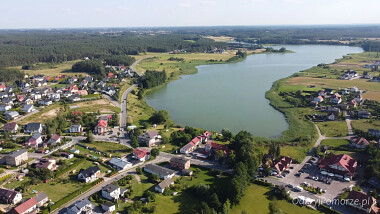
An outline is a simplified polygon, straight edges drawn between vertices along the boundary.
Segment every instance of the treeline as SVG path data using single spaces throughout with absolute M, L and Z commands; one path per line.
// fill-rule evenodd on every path
M 147 70 L 144 76 L 140 78 L 140 88 L 147 89 L 152 88 L 158 86 L 162 84 L 166 81 L 167 77 L 165 70 L 163 71 L 161 71 Z
M 236 55 L 228 59 L 227 62 L 232 62 L 238 60 L 245 59 L 247 57 L 247 53 L 245 52 L 240 51 L 242 50 L 238 50 L 236 53 Z
M 287 51 L 288 50 L 284 47 L 279 48 L 281 49 L 275 49 L 272 47 L 267 47 L 266 50 L 266 52 L 282 53 L 283 53 Z
M 364 43 L 363 43 L 361 47 L 366 51 L 373 52 L 379 52 L 380 50 L 380 41 L 368 41 Z
M 364 174 L 366 179 L 370 179 L 373 176 L 378 179 L 380 179 L 380 151 L 375 144 L 371 144 L 367 149 L 366 154 L 367 152 L 367 157 L 372 157 L 368 159 L 368 162 L 366 167 L 364 171 Z
M 113 56 L 108 56 L 104 58 L 104 60 L 107 66 L 108 65 L 117 66 L 122 64 L 126 66 L 130 66 L 135 60 L 135 58 L 130 56 L 124 55 L 111 55 Z
M 200 184 L 191 188 L 191 193 L 197 197 L 206 199 L 200 205 L 198 213 L 206 214 L 229 213 L 232 205 L 238 205 L 252 181 L 254 181 L 257 170 L 262 157 L 261 151 L 255 148 L 252 135 L 245 131 L 241 131 L 235 136 L 234 136 L 229 146 L 232 150 L 228 158 L 228 164 L 235 169 L 232 175 L 230 175 L 225 179 L 219 178 L 222 180 L 215 183 L 217 184 L 211 187 L 207 185 Z
M 21 81 L 24 78 L 25 74 L 17 69 L 1 69 L 0 67 L 0 82 L 12 83 Z
M 0 66 L 9 66 L 31 64 L 39 62 L 62 62 L 80 59 L 86 57 L 100 59 L 105 56 L 118 55 L 136 55 L 140 53 L 149 51 L 156 52 L 169 52 L 175 49 L 185 49 L 189 52 L 200 52 L 209 50 L 214 47 L 222 48 L 226 48 L 228 44 L 215 42 L 210 39 L 206 39 L 196 35 L 168 34 L 163 35 L 159 34 L 154 35 L 131 32 L 124 30 L 119 33 L 104 33 L 97 30 L 84 29 L 82 30 L 54 30 L 50 31 L 40 30 L 16 31 L 0 31 Z M 196 42 L 185 41 L 190 39 Z
M 88 73 L 93 75 L 97 75 L 104 76 L 106 75 L 104 66 L 100 61 L 96 60 L 84 60 L 86 61 L 82 61 L 75 63 L 72 67 L 72 71 L 75 72 L 83 72 Z

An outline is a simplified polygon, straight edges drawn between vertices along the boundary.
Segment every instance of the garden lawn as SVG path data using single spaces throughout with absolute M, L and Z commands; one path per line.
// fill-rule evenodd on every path
M 326 122 L 319 122 L 318 125 L 321 131 L 322 135 L 326 136 L 327 137 L 343 137 L 348 135 L 348 130 L 347 125 L 345 121 L 330 121 Z
M 112 142 L 100 141 L 95 141 L 91 143 L 85 143 L 84 145 L 88 146 L 89 147 L 95 148 L 98 150 L 115 155 L 119 156 L 125 154 L 132 152 L 132 149 L 131 149 L 126 146 Z
M 269 206 L 270 200 L 268 199 L 269 193 L 269 189 L 265 187 L 253 184 L 248 187 L 244 197 L 241 200 L 239 205 L 232 207 L 231 214 L 240 214 L 244 210 L 249 213 L 260 214 L 269 214 Z M 282 200 L 277 202 L 280 209 L 286 214 L 316 214 L 321 212 L 309 209 L 305 207 L 301 207 L 292 204 Z
M 59 200 L 73 192 L 79 188 L 84 184 L 78 183 L 69 182 L 65 184 L 63 183 L 56 183 L 52 181 L 48 183 L 43 183 L 36 185 L 32 185 L 27 189 L 29 190 L 25 193 L 24 197 L 33 194 L 33 190 L 37 190 L 39 192 L 43 191 L 44 192 L 45 192 L 52 201 L 55 202 Z

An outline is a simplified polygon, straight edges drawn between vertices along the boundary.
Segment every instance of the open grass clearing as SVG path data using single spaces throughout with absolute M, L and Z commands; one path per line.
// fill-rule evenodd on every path
M 235 39 L 234 37 L 224 36 L 205 36 L 205 38 L 211 39 L 217 42 L 227 42 L 234 41 Z
M 351 123 L 353 129 L 357 129 L 366 132 L 369 130 L 367 129 L 380 129 L 380 120 L 370 119 L 361 119 L 359 120 L 352 120 Z
M 81 111 L 87 113 L 94 113 L 99 111 L 101 113 L 120 113 L 120 108 L 115 106 L 112 102 L 107 99 L 98 99 L 100 100 L 95 100 L 89 101 L 79 102 L 71 104 L 70 106 L 76 106 L 79 108 L 74 108 L 73 111 Z
M 345 121 L 330 121 L 326 122 L 318 122 L 317 124 L 321 131 L 322 135 L 326 136 L 327 137 L 343 137 L 348 135 L 348 130 L 347 125 Z
M 120 156 L 125 155 L 131 152 L 133 150 L 126 146 L 112 142 L 100 141 L 95 141 L 91 143 L 85 143 L 83 144 L 89 147 L 95 148 L 98 150 L 114 155 Z
M 347 146 L 349 143 L 349 141 L 345 139 L 326 139 L 321 142 L 321 145 L 333 146 L 334 147 Z
M 71 67 L 72 69 L 72 65 L 81 60 L 78 60 L 74 61 L 69 61 L 62 63 L 38 63 L 34 66 L 38 69 L 32 70 L 24 70 L 26 74 L 30 75 L 34 75 L 41 74 L 47 76 L 52 76 L 65 75 L 69 76 L 82 75 L 84 76 L 88 74 L 86 73 L 76 73 L 72 72 Z M 14 67 L 21 70 L 21 66 Z
M 249 213 L 262 214 L 266 214 L 270 213 L 269 206 L 270 201 L 269 199 L 270 193 L 268 188 L 253 184 L 248 187 L 244 197 L 241 200 L 239 205 L 232 207 L 231 214 L 241 214 L 243 210 Z M 304 213 L 313 214 L 321 213 L 321 212 L 314 210 L 309 209 L 305 207 L 301 207 L 282 200 L 276 202 L 278 206 L 284 213 L 295 214 L 306 214 Z
M 62 106 L 58 104 L 55 104 L 51 105 L 41 109 L 40 111 L 27 117 L 17 123 L 24 124 L 25 124 L 33 122 L 37 122 L 42 123 L 49 119 L 54 118 L 57 116 L 60 111 L 63 111 L 63 106 Z

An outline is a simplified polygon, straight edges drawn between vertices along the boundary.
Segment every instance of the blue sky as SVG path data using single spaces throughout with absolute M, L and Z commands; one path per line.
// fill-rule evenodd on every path
M 0 13 L 0 28 L 4 29 L 17 28 L 48 28 L 113 27 L 140 27 L 163 26 L 209 26 L 232 25 L 294 25 L 337 24 L 380 24 L 380 0 L 1 0 Z

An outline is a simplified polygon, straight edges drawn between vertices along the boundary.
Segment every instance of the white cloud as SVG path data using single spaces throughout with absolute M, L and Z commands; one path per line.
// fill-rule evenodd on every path
M 180 7 L 188 8 L 192 6 L 190 2 L 191 1 L 186 0 L 185 1 L 181 1 L 178 5 Z

